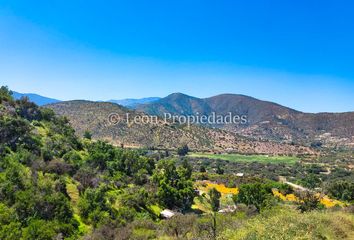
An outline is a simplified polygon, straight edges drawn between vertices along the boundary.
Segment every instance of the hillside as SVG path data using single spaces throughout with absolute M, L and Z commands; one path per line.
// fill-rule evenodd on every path
M 194 97 L 190 96 L 180 93 L 173 93 L 168 96 L 157 101 L 149 104 L 143 104 L 136 107 L 137 110 L 140 110 L 148 114 L 153 115 L 163 116 L 164 113 L 167 113 L 183 115 L 194 115 L 198 112 L 201 114 L 209 114 L 212 110 L 204 100 Z
M 319 142 L 323 144 L 332 146 L 336 145 L 341 146 L 354 146 L 354 112 L 338 113 L 304 113 L 280 105 L 275 103 L 259 100 L 248 96 L 233 94 L 225 94 L 203 99 L 193 97 L 179 93 L 175 93 L 163 98 L 156 102 L 137 106 L 137 110 L 142 111 L 148 114 L 161 115 L 168 113 L 180 115 L 191 115 L 200 114 L 209 115 L 214 111 L 216 114 L 225 115 L 230 112 L 235 115 L 246 115 L 248 120 L 247 125 L 225 125 L 223 128 L 240 134 L 244 136 L 256 138 L 287 142 L 289 143 L 293 142 L 310 145 Z
M 124 144 L 126 146 L 174 149 L 186 143 L 191 149 L 195 149 L 201 151 L 229 151 L 245 153 L 286 154 L 293 154 L 314 153 L 309 148 L 287 144 L 281 144 L 274 142 L 250 140 L 227 131 L 199 126 L 192 125 L 189 127 L 185 125 L 166 123 L 159 118 L 159 121 L 146 124 L 133 124 L 127 126 L 125 117 L 128 112 L 130 120 L 137 116 L 146 116 L 145 114 L 134 111 L 113 103 L 82 101 L 70 101 L 53 104 L 45 106 L 52 109 L 58 114 L 68 117 L 72 125 L 78 134 L 82 136 L 87 129 L 93 134 L 94 139 L 106 140 L 116 145 Z M 118 114 L 123 119 L 117 124 L 112 124 L 108 121 L 110 113 Z
M 19 239 L 105 239 L 109 240 L 123 239 L 249 239 L 253 237 L 260 239 L 352 239 L 354 223 L 350 204 L 353 200 L 353 172 L 342 168 L 336 173 L 341 164 L 337 162 L 329 175 L 321 174 L 322 163 L 309 164 L 300 161 L 295 164 L 288 163 L 254 162 L 245 163 L 189 156 L 185 158 L 174 156 L 173 152 L 137 150 L 116 147 L 104 142 L 78 138 L 65 117 L 56 115 L 51 109 L 39 107 L 26 99 L 14 100 L 6 87 L 0 87 L 0 239 L 8 240 Z M 67 116 L 74 116 L 76 127 L 97 121 L 107 112 L 114 110 L 118 113 L 139 114 L 115 104 L 80 101 L 72 101 L 50 105 L 58 112 L 65 112 Z M 291 179 L 314 185 L 306 187 L 313 188 L 320 186 L 313 174 L 320 175 L 326 185 L 325 192 L 307 195 L 296 191 L 286 184 L 273 181 L 282 172 Z M 198 127 L 192 127 L 201 134 L 212 130 Z M 239 142 L 246 146 L 252 142 L 238 137 Z M 171 218 L 164 216 L 165 211 L 174 214 Z M 235 171 L 241 171 L 246 174 L 236 175 Z M 260 142 L 254 142 L 254 151 Z M 241 157 L 252 158 L 259 157 L 247 155 Z M 215 130 L 221 134 L 228 134 L 221 130 Z M 274 148 L 282 148 L 278 143 Z M 215 132 L 208 137 L 213 138 Z

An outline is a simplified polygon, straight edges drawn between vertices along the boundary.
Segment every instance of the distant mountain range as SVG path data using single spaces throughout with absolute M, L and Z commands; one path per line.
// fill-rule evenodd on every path
M 164 98 L 150 97 L 152 98 L 134 99 L 112 100 L 107 102 L 116 103 L 133 110 L 151 115 L 163 116 L 164 112 L 177 115 L 209 115 L 214 112 L 219 115 L 225 115 L 230 112 L 234 115 L 246 115 L 248 120 L 247 125 L 241 125 L 229 124 L 221 126 L 211 126 L 220 128 L 239 135 L 258 140 L 269 140 L 277 142 L 291 143 L 316 146 L 320 145 L 333 146 L 348 146 L 354 149 L 354 112 L 336 113 L 304 113 L 272 102 L 264 101 L 244 95 L 234 94 L 224 94 L 202 99 L 180 93 L 174 93 Z M 22 94 L 14 91 L 14 97 L 18 99 L 23 96 L 27 96 L 32 101 L 41 106 L 49 104 L 59 103 L 60 100 L 45 97 L 35 94 Z M 66 111 L 70 111 L 72 104 L 65 105 Z M 96 110 L 101 111 L 98 107 Z
M 34 102 L 35 103 L 40 106 L 42 106 L 48 104 L 60 102 L 60 100 L 55 99 L 42 96 L 37 94 L 29 93 L 21 93 L 13 91 L 13 96 L 15 99 L 19 99 L 23 97 L 28 97 L 30 101 Z
M 107 102 L 115 103 L 129 108 L 135 108 L 139 105 L 143 104 L 147 104 L 155 102 L 161 99 L 158 97 L 147 97 L 149 98 L 134 99 L 130 99 L 112 100 L 108 100 Z
M 305 113 L 271 102 L 259 100 L 248 96 L 235 94 L 224 94 L 202 99 L 190 96 L 180 93 L 174 93 L 153 103 L 138 105 L 136 109 L 151 115 L 157 115 L 161 116 L 165 113 L 169 113 L 179 115 L 194 115 L 198 114 L 209 115 L 213 112 L 220 115 L 225 115 L 230 112 L 234 115 L 246 115 L 249 123 L 245 125 L 234 125 L 230 124 L 222 126 L 225 129 L 249 137 L 286 142 L 290 143 L 294 142 L 302 144 L 322 144 L 354 147 L 354 112 L 338 113 Z
M 134 98 L 116 100 L 100 101 L 101 102 L 109 102 L 118 104 L 128 108 L 136 108 L 138 105 L 152 103 L 162 98 L 156 97 L 147 97 L 149 98 L 133 99 Z M 21 93 L 14 91 L 13 92 L 13 96 L 15 99 L 19 99 L 22 97 L 28 97 L 30 101 L 34 102 L 35 103 L 40 106 L 42 106 L 48 104 L 60 102 L 62 100 L 59 100 L 47 97 L 32 93 Z

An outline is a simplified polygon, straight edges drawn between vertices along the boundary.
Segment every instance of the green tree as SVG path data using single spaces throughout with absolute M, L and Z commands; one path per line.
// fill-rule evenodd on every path
M 353 201 L 354 199 L 354 183 L 349 181 L 338 181 L 333 183 L 332 183 L 327 186 L 327 191 L 329 195 L 340 200 L 349 201 Z
M 0 89 L 0 103 L 2 103 L 4 101 L 11 101 L 13 100 L 12 96 L 13 92 L 9 90 L 10 89 L 6 86 L 1 86 Z
M 187 155 L 189 151 L 189 147 L 186 145 L 184 145 L 182 146 L 177 149 L 177 153 L 179 156 L 183 156 Z
M 201 165 L 199 169 L 199 172 L 204 173 L 206 172 L 206 168 L 205 165 Z
M 45 240 L 54 239 L 58 234 L 56 231 L 56 224 L 53 222 L 46 222 L 48 221 L 34 219 L 30 221 L 29 226 L 24 229 L 23 234 L 23 238 L 21 239 L 34 240 Z
M 238 194 L 233 196 L 233 199 L 235 203 L 242 203 L 248 205 L 252 205 L 256 207 L 259 212 L 263 207 L 266 207 L 269 202 L 270 198 L 273 198 L 271 188 L 271 186 L 267 184 L 256 182 L 258 183 L 243 184 L 240 186 Z
M 90 139 L 92 139 L 92 135 L 90 131 L 86 130 L 84 133 L 83 137 L 86 139 L 92 140 Z
M 114 210 L 108 201 L 106 194 L 108 188 L 104 186 L 94 189 L 88 188 L 80 199 L 78 205 L 80 214 L 84 220 L 88 223 L 93 224 L 94 228 L 108 222 L 112 219 L 114 219 L 115 213 L 114 215 Z
M 182 210 L 182 211 L 190 209 L 191 205 L 192 205 L 195 194 L 193 186 L 193 183 L 190 178 L 190 170 L 185 168 L 186 167 L 180 166 L 177 171 L 175 162 L 172 160 L 161 160 L 157 165 L 153 175 L 153 179 L 156 184 L 158 188 L 157 192 L 157 196 L 160 203 L 164 206 L 170 208 L 178 208 Z
M 320 178 L 316 175 L 312 173 L 310 173 L 310 174 L 306 176 L 306 177 L 301 180 L 301 184 L 305 187 L 313 189 L 320 186 L 322 182 Z
M 191 179 L 192 174 L 193 170 L 192 166 L 191 166 L 186 158 L 184 160 L 183 158 L 182 165 L 177 168 L 178 174 L 181 177 L 187 180 L 190 179 Z
M 19 116 L 30 121 L 36 120 L 40 120 L 41 118 L 41 113 L 39 107 L 34 103 L 30 101 L 28 97 L 22 97 L 21 99 L 16 101 L 16 111 Z
M 211 189 L 210 189 L 208 194 L 210 199 L 209 202 L 210 200 L 211 209 L 213 213 L 213 223 L 212 225 L 213 239 L 216 239 L 217 235 L 216 230 L 217 230 L 216 213 L 219 211 L 220 207 L 220 203 L 221 193 L 214 188 L 213 188 Z
M 6 240 L 19 239 L 20 239 L 21 235 L 21 224 L 16 218 L 16 213 L 13 209 L 8 207 L 4 204 L 0 202 L 0 239 Z
M 219 162 L 218 164 L 217 162 L 217 166 L 216 173 L 222 175 L 224 174 L 224 170 Z
M 213 188 L 209 190 L 208 194 L 210 198 L 210 201 L 211 209 L 214 213 L 215 212 L 219 211 L 220 207 L 220 203 L 221 193 L 214 188 Z

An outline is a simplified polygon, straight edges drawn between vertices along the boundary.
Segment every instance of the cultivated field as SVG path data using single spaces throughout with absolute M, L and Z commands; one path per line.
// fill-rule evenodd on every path
M 253 162 L 270 163 L 277 164 L 281 163 L 290 164 L 295 164 L 298 160 L 299 162 L 299 158 L 295 157 L 285 156 L 279 156 L 257 155 L 252 155 L 230 154 L 223 154 L 201 153 L 191 153 L 187 156 L 194 158 L 201 158 L 216 159 L 229 161 L 236 162 Z

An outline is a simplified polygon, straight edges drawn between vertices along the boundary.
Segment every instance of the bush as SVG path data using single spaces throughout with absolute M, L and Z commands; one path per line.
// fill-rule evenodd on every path
M 55 119 L 55 114 L 53 110 L 48 108 L 43 108 L 40 110 L 41 118 L 42 120 L 47 121 L 51 121 Z
M 180 147 L 177 149 L 177 154 L 180 156 L 184 156 L 188 154 L 189 150 L 188 146 L 186 145 L 184 145 Z
M 263 240 L 274 239 L 290 240 L 297 239 L 309 240 L 316 239 L 350 239 L 354 234 L 354 219 L 350 215 L 339 212 L 320 212 L 316 211 L 304 213 L 299 213 L 298 211 L 288 208 L 278 208 L 262 212 L 261 214 L 249 220 L 240 228 L 236 229 L 228 229 L 221 234 L 220 239 L 240 240 L 251 239 Z
M 353 182 L 345 181 L 339 181 L 337 182 L 332 183 L 327 187 L 327 191 L 330 196 L 340 200 L 349 201 L 354 201 L 354 184 Z
M 8 102 L 13 101 L 13 100 L 12 96 L 13 92 L 9 90 L 10 89 L 6 86 L 1 86 L 0 89 L 0 103 L 4 102 L 2 101 L 6 101 Z
M 54 223 L 55 222 L 49 222 L 42 220 L 35 220 L 37 219 L 30 221 L 29 226 L 24 229 L 23 234 L 23 239 L 34 240 L 43 240 L 54 239 L 57 235 L 57 233 L 55 229 L 56 227 Z
M 321 187 L 320 186 L 322 182 L 321 179 L 316 175 L 311 173 L 308 175 L 300 181 L 302 186 L 306 187 L 307 188 L 313 189 L 317 187 Z
M 16 109 L 18 115 L 30 121 L 36 120 L 40 120 L 41 118 L 41 113 L 38 106 L 34 103 L 29 101 L 29 98 L 27 97 L 22 97 L 21 99 L 16 101 L 17 106 Z
M 174 236 L 178 239 L 187 239 L 187 234 L 191 232 L 193 230 L 193 226 L 197 219 L 196 215 L 190 214 L 185 215 L 179 214 L 168 220 L 163 221 L 162 224 L 164 232 L 170 236 Z
M 296 195 L 299 200 L 297 203 L 298 204 L 298 208 L 301 212 L 305 212 L 314 210 L 318 209 L 323 208 L 323 206 L 320 202 L 320 196 L 314 194 L 309 191 L 303 191 L 301 192 L 297 192 Z
M 92 135 L 90 131 L 86 130 L 84 133 L 83 137 L 86 139 L 92 140 L 90 139 L 92 139 Z
M 262 208 L 268 207 L 269 204 L 273 202 L 271 199 L 274 198 L 272 194 L 272 189 L 271 185 L 257 182 L 258 183 L 242 184 L 239 189 L 239 194 L 233 196 L 233 199 L 236 204 L 238 203 L 242 203 L 248 205 L 248 206 L 252 205 L 256 207 L 259 212 Z

